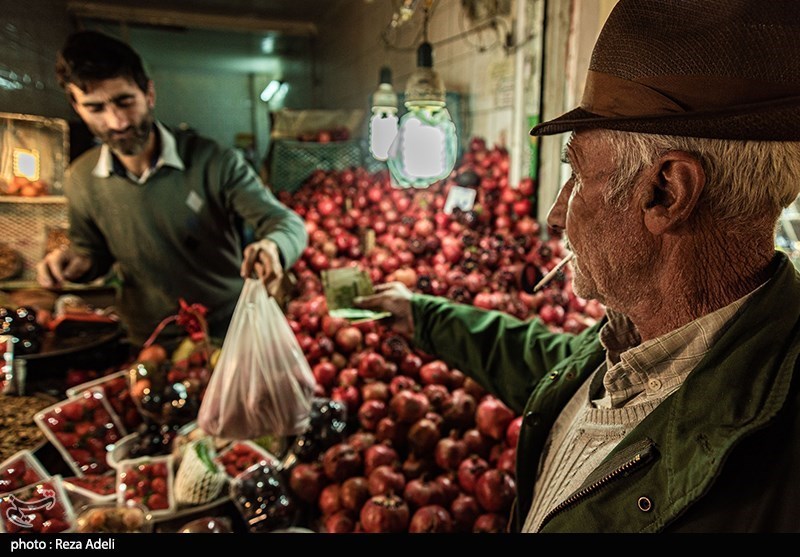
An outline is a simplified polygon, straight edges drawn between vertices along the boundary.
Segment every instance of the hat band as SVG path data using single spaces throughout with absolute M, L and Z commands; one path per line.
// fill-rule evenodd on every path
M 779 101 L 800 96 L 800 84 L 795 82 L 785 83 L 760 83 L 758 87 L 749 79 L 726 76 L 707 77 L 693 76 L 658 76 L 631 81 L 610 74 L 589 70 L 580 108 L 604 117 L 651 117 L 696 112 L 715 111 Z
M 666 96 L 645 85 L 608 74 L 589 70 L 581 103 L 581 108 L 598 115 L 606 117 L 632 117 L 649 115 L 677 113 L 684 112 L 683 108 Z

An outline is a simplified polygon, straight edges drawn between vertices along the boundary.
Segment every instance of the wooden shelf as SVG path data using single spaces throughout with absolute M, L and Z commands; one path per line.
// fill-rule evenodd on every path
M 0 203 L 34 204 L 49 203 L 55 203 L 59 204 L 66 203 L 66 197 L 62 195 L 53 195 L 30 197 L 4 195 L 0 195 Z

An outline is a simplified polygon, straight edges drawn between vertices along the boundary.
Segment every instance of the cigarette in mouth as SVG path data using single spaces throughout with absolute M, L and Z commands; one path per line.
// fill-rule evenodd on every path
M 533 293 L 536 293 L 549 283 L 568 262 L 573 258 L 574 254 L 573 252 L 570 252 L 550 271 L 537 283 L 533 290 Z

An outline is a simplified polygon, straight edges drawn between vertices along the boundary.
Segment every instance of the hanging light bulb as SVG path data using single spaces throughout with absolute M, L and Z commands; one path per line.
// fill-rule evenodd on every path
M 389 150 L 388 165 L 395 186 L 424 188 L 448 176 L 455 166 L 457 151 L 457 140 L 455 126 L 445 106 L 445 89 L 442 80 L 432 68 L 432 46 L 426 41 L 419 46 L 417 53 L 418 59 L 417 68 L 407 83 L 405 106 L 409 111 L 401 117 L 399 131 Z
M 370 151 L 375 160 L 384 161 L 388 158 L 388 151 L 398 132 L 397 103 L 397 96 L 391 84 L 391 70 L 387 67 L 382 67 L 380 73 L 380 85 L 373 95 L 372 105 L 372 116 L 370 122 Z

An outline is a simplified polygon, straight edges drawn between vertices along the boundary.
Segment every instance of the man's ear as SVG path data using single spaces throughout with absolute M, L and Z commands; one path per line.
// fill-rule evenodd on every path
M 656 162 L 657 171 L 647 179 L 643 207 L 645 225 L 652 234 L 659 235 L 675 229 L 689 219 L 695 209 L 706 182 L 706 177 L 701 163 L 694 155 L 680 151 L 669 151 Z
M 148 108 L 152 110 L 155 107 L 156 95 L 154 82 L 152 80 L 148 80 L 146 95 L 147 102 Z

